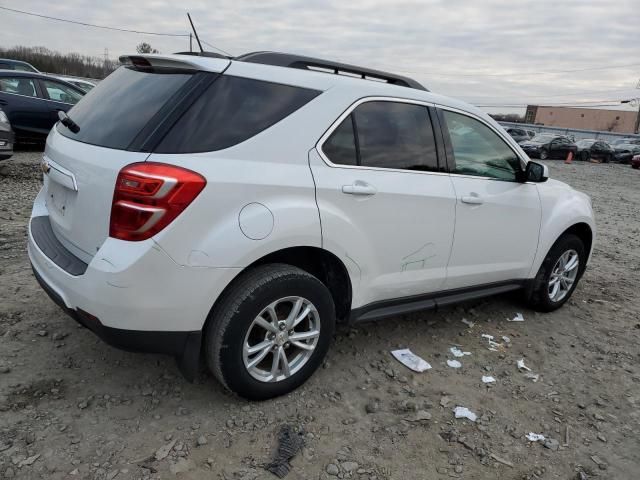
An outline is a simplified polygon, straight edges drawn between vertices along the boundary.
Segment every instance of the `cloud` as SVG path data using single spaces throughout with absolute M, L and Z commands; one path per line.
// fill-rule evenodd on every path
M 620 0 L 614 3 L 546 0 L 523 0 L 519 2 L 459 0 L 437 0 L 378 2 L 367 0 L 338 1 L 292 0 L 214 2 L 194 0 L 187 5 L 203 39 L 233 54 L 259 50 L 287 51 L 339 60 L 410 75 L 437 92 L 484 104 L 541 103 L 621 99 L 640 95 L 635 87 L 640 77 L 640 66 L 569 73 L 541 73 L 592 67 L 638 63 L 637 47 L 640 43 L 640 32 L 634 19 L 639 18 L 637 0 Z M 0 11 L 0 46 L 41 45 L 64 52 L 73 51 L 100 57 L 107 48 L 111 58 L 134 51 L 137 43 L 145 40 L 164 53 L 188 49 L 188 39 L 150 36 L 108 31 L 66 24 Z M 68 0 L 64 2 L 32 1 L 4 2 L 5 6 L 38 13 L 123 28 L 172 33 L 189 33 L 185 5 L 152 0 L 96 2 L 85 0 Z

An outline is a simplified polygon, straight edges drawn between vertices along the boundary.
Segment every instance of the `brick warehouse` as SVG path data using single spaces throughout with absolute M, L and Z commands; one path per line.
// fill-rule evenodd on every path
M 525 123 L 537 124 L 556 127 L 604 131 L 630 134 L 637 132 L 640 113 L 632 111 L 598 109 L 590 108 L 560 107 L 528 105 L 525 116 Z

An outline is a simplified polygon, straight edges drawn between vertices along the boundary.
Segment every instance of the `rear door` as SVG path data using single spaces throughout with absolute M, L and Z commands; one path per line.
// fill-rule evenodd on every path
M 66 112 L 76 104 L 84 96 L 83 92 L 57 81 L 40 79 L 39 82 L 40 88 L 49 110 L 50 124 L 49 129 L 58 121 L 58 112 L 62 111 Z
M 481 119 L 462 112 L 443 109 L 439 111 L 447 146 L 447 157 L 457 200 L 456 211 L 455 232 L 451 256 L 447 269 L 446 289 L 464 288 L 527 278 L 536 252 L 541 219 L 541 209 L 537 186 L 532 183 L 519 183 L 516 178 L 523 165 L 519 157 L 497 131 Z
M 310 152 L 310 163 L 315 183 L 322 228 L 323 246 L 360 272 L 360 284 L 354 287 L 353 307 L 357 307 L 376 301 L 410 296 L 439 290 L 444 283 L 453 234 L 455 211 L 455 197 L 450 177 L 440 169 L 429 109 L 423 105 L 387 99 L 365 99 L 353 106 L 322 138 L 317 148 Z
M 58 122 L 48 139 L 44 157 L 50 167 L 44 186 L 50 220 L 56 237 L 71 251 L 86 262 L 90 261 L 109 234 L 109 220 L 116 178 L 121 168 L 132 163 L 145 161 L 150 154 L 142 149 L 143 140 L 159 129 L 165 120 L 169 119 L 168 111 L 173 111 L 181 94 L 204 76 L 215 75 L 214 73 L 197 73 L 193 69 L 157 67 L 139 68 L 131 66 L 121 67 L 104 80 L 67 113 L 80 128 L 76 134 Z M 220 68 L 224 69 L 229 61 L 220 61 Z
M 49 119 L 49 110 L 39 88 L 38 81 L 32 78 L 21 76 L 2 75 L 0 79 L 0 106 L 8 116 L 14 130 L 17 130 L 19 134 L 31 134 L 46 135 L 51 127 L 51 123 Z

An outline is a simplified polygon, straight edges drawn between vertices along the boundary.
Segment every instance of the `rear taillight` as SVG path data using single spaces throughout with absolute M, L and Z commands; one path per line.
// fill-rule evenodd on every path
M 160 163 L 145 162 L 127 165 L 119 172 L 116 182 L 110 218 L 110 236 L 121 240 L 136 241 L 148 239 L 163 229 L 177 217 L 198 195 L 206 185 L 206 181 L 201 175 L 183 168 Z

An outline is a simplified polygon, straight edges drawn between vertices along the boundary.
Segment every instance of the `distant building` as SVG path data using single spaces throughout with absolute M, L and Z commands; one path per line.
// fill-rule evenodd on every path
M 593 130 L 621 133 L 633 133 L 639 113 L 632 111 L 610 110 L 590 108 L 560 107 L 528 105 L 525 116 L 525 123 L 539 124 L 549 126 L 578 129 Z

